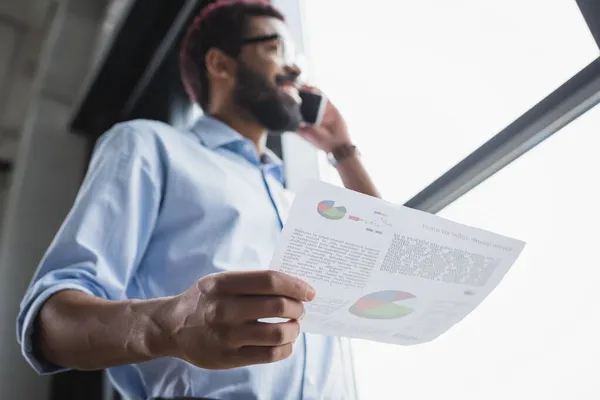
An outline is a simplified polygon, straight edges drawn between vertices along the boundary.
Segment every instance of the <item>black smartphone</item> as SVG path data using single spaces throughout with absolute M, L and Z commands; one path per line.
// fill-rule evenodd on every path
M 323 116 L 327 105 L 327 100 L 324 95 L 305 90 L 299 90 L 299 94 L 302 100 L 301 111 L 303 122 L 312 125 L 319 125 L 322 121 Z

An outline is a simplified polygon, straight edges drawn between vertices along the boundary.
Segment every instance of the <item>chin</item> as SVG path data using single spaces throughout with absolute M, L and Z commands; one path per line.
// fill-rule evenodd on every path
M 287 124 L 275 125 L 270 126 L 272 127 L 266 127 L 269 132 L 269 133 L 279 135 L 288 132 L 295 132 L 300 126 L 299 122 L 298 124 L 291 122 Z
M 279 134 L 286 132 L 294 132 L 301 126 L 302 116 L 300 110 L 300 105 L 294 102 L 292 105 L 290 102 L 277 102 L 277 104 L 264 104 L 257 107 L 254 113 L 260 122 L 270 133 Z

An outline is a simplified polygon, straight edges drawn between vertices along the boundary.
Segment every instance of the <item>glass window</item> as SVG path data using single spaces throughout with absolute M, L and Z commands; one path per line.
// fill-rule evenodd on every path
M 443 217 L 524 240 L 527 244 L 521 256 L 493 293 L 463 321 L 432 343 L 408 348 L 361 341 L 353 341 L 359 390 L 363 399 L 383 398 L 393 392 L 404 398 L 421 399 L 455 398 L 463 400 L 554 399 L 594 400 L 599 396 L 598 361 L 600 357 L 600 315 L 597 311 L 600 279 L 600 263 L 595 253 L 599 245 L 600 209 L 600 191 L 598 187 L 600 106 L 598 106 L 484 182 L 438 214 Z
M 409 1 L 371 0 L 363 6 L 344 0 L 304 0 L 304 18 L 311 80 L 333 99 L 347 118 L 353 137 L 361 149 L 365 163 L 386 199 L 402 204 L 549 94 L 597 57 L 598 49 L 575 2 L 571 0 L 510 0 L 500 1 L 460 0 Z M 324 179 L 339 182 L 330 169 L 325 169 Z

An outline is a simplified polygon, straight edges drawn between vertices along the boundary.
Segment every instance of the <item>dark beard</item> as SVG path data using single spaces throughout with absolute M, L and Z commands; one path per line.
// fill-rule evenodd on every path
M 265 77 L 239 62 L 236 76 L 237 80 L 233 95 L 233 99 L 237 106 L 249 112 L 256 121 L 272 133 L 292 132 L 297 130 L 300 126 L 302 119 L 299 105 L 291 98 Z

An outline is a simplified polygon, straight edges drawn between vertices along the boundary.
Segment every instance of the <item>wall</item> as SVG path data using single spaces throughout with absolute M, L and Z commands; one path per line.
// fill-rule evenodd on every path
M 0 0 L 0 88 L 9 96 L 2 96 L 0 107 L 0 133 L 3 140 L 0 144 L 0 157 L 10 158 L 14 166 L 11 186 L 5 201 L 4 221 L 0 245 L 0 399 L 41 400 L 48 398 L 49 379 L 38 377 L 25 362 L 16 343 L 15 321 L 20 301 L 39 260 L 69 209 L 76 193 L 86 164 L 87 146 L 84 139 L 69 132 L 67 126 L 72 112 L 91 67 L 91 61 L 97 58 L 95 51 L 106 15 L 106 0 L 90 0 L 54 1 L 48 0 Z
M 0 167 L 0 235 L 1 233 L 1 228 L 3 225 L 4 213 L 3 213 L 6 200 L 8 192 L 10 180 L 10 171 L 3 171 Z M 0 244 L 1 242 L 1 235 L 0 237 Z
M 35 66 L 38 62 L 40 50 L 46 37 L 53 14 L 49 1 L 39 1 L 35 5 L 33 1 L 11 0 L 1 0 L 0 5 L 0 91 L 3 95 L 0 99 L 0 163 L 7 165 L 13 164 L 15 160 L 21 131 L 25 117 L 25 112 L 32 88 L 35 71 Z M 7 170 L 0 170 L 0 224 L 2 223 L 4 206 L 8 193 L 8 183 L 10 176 Z

